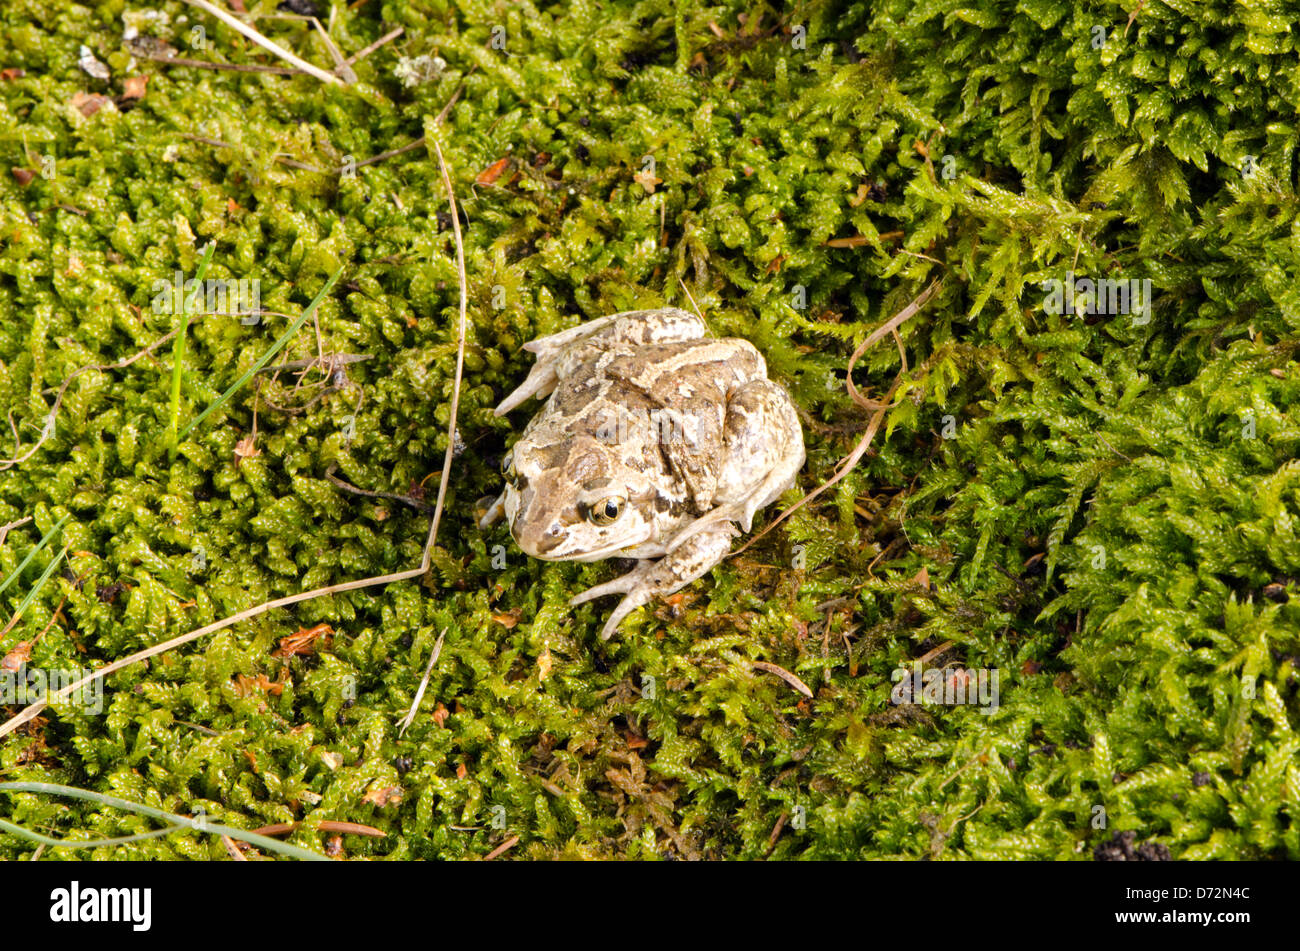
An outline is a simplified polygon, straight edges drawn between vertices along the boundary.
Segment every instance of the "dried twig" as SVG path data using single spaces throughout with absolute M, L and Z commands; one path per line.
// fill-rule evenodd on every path
M 362 161 L 355 163 L 355 167 L 359 168 L 374 164 L 395 156 L 423 147 L 426 143 L 426 138 L 422 136 L 412 142 L 404 146 L 378 154 Z
M 394 493 L 362 489 L 336 476 L 337 463 L 332 463 L 324 474 L 325 478 L 338 488 L 349 493 L 375 498 L 384 498 L 403 503 L 421 512 L 430 512 L 429 506 L 419 499 Z
M 220 838 L 227 852 L 234 861 L 244 862 L 248 861 L 247 857 L 241 852 L 233 839 L 226 835 L 222 834 Z
M 789 812 L 783 811 L 778 818 L 769 836 L 768 847 L 763 857 L 768 858 L 774 852 L 781 832 L 789 818 Z
M 255 72 L 286 76 L 304 75 L 302 71 L 294 68 L 256 64 L 239 64 L 215 62 L 178 57 L 155 53 L 146 53 L 137 51 L 133 53 L 140 58 L 164 64 L 190 68 L 206 69 L 220 71 Z
M 317 825 L 317 830 L 323 832 L 334 832 L 361 835 L 382 838 L 388 834 L 371 826 L 351 822 L 330 820 L 323 820 Z M 270 836 L 289 834 L 304 824 L 296 821 L 269 825 L 250 830 L 254 834 Z
M 751 661 L 753 667 L 776 675 L 805 697 L 812 698 L 814 695 L 810 688 L 796 675 L 774 664 L 761 661 Z
M 335 74 L 339 76 L 348 84 L 355 83 L 358 78 L 349 63 L 343 56 L 341 52 L 317 17 L 313 16 L 308 18 L 319 32 L 335 64 Z

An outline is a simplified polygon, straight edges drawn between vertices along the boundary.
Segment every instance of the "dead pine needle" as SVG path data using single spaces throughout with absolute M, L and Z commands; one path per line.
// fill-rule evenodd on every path
M 456 433 L 457 413 L 462 382 L 468 307 L 466 270 L 462 236 L 459 224 L 459 215 L 450 174 L 440 148 L 434 143 L 451 207 L 460 289 L 460 301 L 457 358 L 453 388 L 446 451 L 438 495 L 419 566 L 405 571 L 331 585 L 265 602 L 213 623 L 170 639 L 115 661 L 48 695 L 44 701 L 31 704 L 0 726 L 0 737 L 7 735 L 37 717 L 49 704 L 63 701 L 88 684 L 141 661 L 164 653 L 245 620 L 259 616 L 280 607 L 285 607 L 323 596 L 419 578 L 431 567 L 431 555 L 444 503 Z
M 519 835 L 514 835 L 507 839 L 485 856 L 484 861 L 492 861 L 497 858 L 516 845 L 520 839 Z

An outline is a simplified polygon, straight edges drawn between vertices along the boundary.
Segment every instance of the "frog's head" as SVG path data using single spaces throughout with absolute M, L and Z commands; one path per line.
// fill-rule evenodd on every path
M 520 440 L 502 462 L 507 481 L 503 506 L 515 541 L 528 556 L 544 560 L 594 561 L 617 556 L 621 551 L 649 540 L 654 534 L 654 488 L 650 476 L 625 463 L 614 447 L 582 434 L 546 445 L 526 437 Z

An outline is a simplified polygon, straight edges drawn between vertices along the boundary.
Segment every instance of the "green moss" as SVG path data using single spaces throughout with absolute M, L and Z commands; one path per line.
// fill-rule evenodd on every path
M 68 387 L 50 439 L 0 477 L 0 524 L 30 515 L 0 546 L 0 572 L 11 573 L 62 518 L 68 521 L 1 596 L 9 617 L 66 544 L 68 553 L 0 646 L 34 640 L 33 665 L 99 665 L 272 597 L 418 565 L 427 516 L 397 501 L 345 494 L 326 477 L 405 497 L 435 485 L 446 438 L 456 339 L 457 273 L 437 160 L 424 146 L 357 168 L 355 177 L 324 173 L 432 136 L 448 155 L 464 207 L 472 325 L 447 514 L 428 578 L 305 602 L 108 677 L 103 716 L 66 708 L 0 743 L 0 778 L 67 783 L 243 828 L 302 820 L 291 842 L 323 850 L 325 819 L 377 825 L 386 838 L 344 837 L 345 854 L 395 858 L 479 856 L 519 834 L 512 856 L 1086 857 L 1116 829 L 1134 829 L 1184 858 L 1300 857 L 1297 682 L 1300 506 L 1295 41 L 1277 4 L 1144 4 L 1049 1 L 814 3 L 797 16 L 740 4 L 577 4 L 560 13 L 518 6 L 377 0 L 334 17 L 333 38 L 351 54 L 400 24 L 406 32 L 356 65 L 357 85 L 130 62 L 121 3 L 16 3 L 0 12 L 0 67 L 26 71 L 0 83 L 0 140 L 6 165 L 38 173 L 0 178 L 0 399 L 28 449 L 39 438 L 59 384 L 81 366 L 115 364 L 172 330 L 175 316 L 153 312 L 154 282 L 194 272 L 203 244 L 214 243 L 211 277 L 260 279 L 263 321 L 196 315 L 183 350 L 180 430 L 242 376 L 342 267 L 317 316 L 327 351 L 371 356 L 347 367 L 351 383 L 293 414 L 266 403 L 306 403 L 286 376 L 257 397 L 257 456 L 235 454 L 254 429 L 251 384 L 181 439 L 169 463 L 170 347 L 120 368 L 82 372 Z M 610 575 L 612 566 L 532 563 L 471 515 L 519 421 L 495 419 L 490 407 L 527 372 L 522 341 L 620 308 L 686 302 L 683 281 L 717 332 L 751 338 L 808 415 L 805 493 L 827 478 L 867 424 L 842 387 L 852 346 L 937 277 L 940 294 L 901 330 L 909 370 L 874 450 L 844 482 L 675 602 L 638 613 L 609 645 L 595 639 L 607 604 L 566 608 L 571 592 Z M 890 705 L 895 670 L 923 656 L 1001 672 L 999 708 Z M 1152 281 L 1151 318 L 1046 313 L 1042 282 L 1068 274 Z M 152 829 L 148 821 L 27 793 L 8 797 L 5 814 L 27 827 L 103 838 Z M 215 47 L 183 55 L 239 63 L 272 61 L 235 33 L 174 1 L 138 28 L 186 49 L 197 21 Z M 95 857 L 223 857 L 220 841 L 183 834 L 91 851 Z M 150 75 L 143 100 L 85 115 L 71 103 L 78 91 L 120 96 L 125 75 Z M 858 385 L 879 396 L 900 367 L 887 340 L 862 360 Z M 296 22 L 259 25 L 312 62 L 329 62 L 320 40 Z M 273 657 L 281 637 L 324 622 L 336 633 L 308 657 Z M 396 735 L 440 630 L 449 633 L 415 724 Z M 446 62 L 413 87 L 397 78 L 398 62 L 426 55 Z M 105 84 L 77 70 L 82 43 L 115 71 Z M 316 356 L 314 321 L 276 359 Z M 752 662 L 778 664 L 814 689 L 810 700 Z M 0 855 L 29 856 L 32 843 L 0 836 Z M 473 181 L 502 157 L 511 163 L 492 186 Z

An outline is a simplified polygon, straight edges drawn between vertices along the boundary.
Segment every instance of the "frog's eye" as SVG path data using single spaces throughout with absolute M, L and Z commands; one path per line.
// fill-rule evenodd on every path
M 609 525 L 618 519 L 627 500 L 618 496 L 610 496 L 593 504 L 588 509 L 587 516 L 590 521 L 597 525 Z

